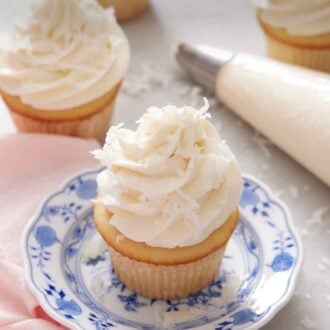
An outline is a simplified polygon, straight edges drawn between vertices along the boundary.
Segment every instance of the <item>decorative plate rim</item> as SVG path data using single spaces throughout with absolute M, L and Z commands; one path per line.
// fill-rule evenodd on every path
M 299 252 L 296 260 L 295 267 L 288 283 L 287 291 L 284 294 L 276 303 L 270 306 L 270 310 L 265 316 L 265 317 L 252 324 L 249 329 L 252 330 L 258 329 L 270 322 L 277 314 L 290 300 L 293 296 L 299 274 L 303 263 L 304 253 L 302 241 L 300 236 L 296 228 L 292 218 L 291 212 L 285 203 L 276 196 L 266 184 L 254 176 L 246 173 L 242 171 L 242 177 L 249 179 L 257 183 L 266 193 L 270 199 L 278 204 L 282 209 L 285 213 L 287 217 L 287 222 L 288 226 L 295 237 L 297 245 L 297 251 Z
M 69 320 L 62 317 L 44 303 L 44 295 L 35 285 L 32 281 L 31 276 L 32 267 L 30 265 L 29 259 L 26 250 L 26 243 L 30 229 L 40 214 L 45 204 L 54 194 L 62 192 L 70 181 L 79 176 L 93 172 L 99 171 L 103 168 L 99 166 L 92 166 L 94 167 L 89 167 L 70 175 L 59 184 L 57 189 L 55 189 L 44 198 L 40 202 L 31 218 L 27 222 L 22 233 L 21 248 L 23 258 L 24 278 L 28 289 L 33 295 L 46 313 L 57 322 L 71 329 L 84 329 L 78 324 L 74 324 Z M 288 227 L 295 237 L 297 245 L 298 254 L 292 274 L 288 282 L 287 289 L 281 298 L 277 302 L 270 306 L 268 313 L 262 318 L 256 322 L 250 325 L 247 329 L 253 330 L 258 329 L 271 321 L 275 316 L 290 300 L 293 296 L 300 270 L 301 270 L 304 254 L 302 241 L 293 221 L 291 213 L 289 209 L 285 203 L 275 195 L 267 185 L 259 179 L 252 175 L 242 172 L 242 177 L 255 182 L 261 187 L 271 200 L 277 203 L 285 213 Z

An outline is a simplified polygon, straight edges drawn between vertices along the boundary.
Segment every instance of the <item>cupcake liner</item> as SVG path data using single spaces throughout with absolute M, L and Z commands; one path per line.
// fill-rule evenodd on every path
M 282 42 L 267 35 L 267 49 L 268 56 L 274 59 L 293 64 L 303 66 L 308 68 L 322 71 L 326 72 L 330 72 L 330 48 L 315 48 L 301 47 Z
M 148 4 L 148 0 L 97 0 L 104 8 L 111 7 L 115 8 L 115 14 L 118 21 L 121 22 L 128 20 L 141 14 L 146 8 Z
M 183 298 L 207 286 L 214 278 L 218 272 L 221 260 L 224 254 L 225 246 L 224 246 L 211 254 L 201 259 L 191 263 L 174 265 L 158 265 L 137 261 L 122 255 L 109 246 L 110 254 L 115 272 L 121 281 L 131 290 L 145 297 L 166 300 L 168 299 Z
M 22 132 L 31 132 L 46 133 L 66 135 L 87 138 L 97 138 L 101 143 L 103 142 L 110 123 L 116 99 L 116 95 L 108 104 L 108 105 L 101 110 L 90 116 L 82 119 L 58 121 L 48 120 L 33 118 L 28 117 L 13 111 L 9 111 L 13 120 L 18 130 Z

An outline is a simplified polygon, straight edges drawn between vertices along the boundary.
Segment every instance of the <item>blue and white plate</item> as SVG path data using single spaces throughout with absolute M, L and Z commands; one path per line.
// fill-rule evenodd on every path
M 24 240 L 24 252 L 28 285 L 46 312 L 62 324 L 73 329 L 96 329 L 103 330 L 115 328 L 120 329 L 187 329 L 194 328 L 206 330 L 256 329 L 267 323 L 288 301 L 292 295 L 302 259 L 302 248 L 300 240 L 292 224 L 290 214 L 285 205 L 276 199 L 267 187 L 251 176 L 244 175 L 244 190 L 240 204 L 240 220 L 237 228 L 228 245 L 219 275 L 210 286 L 184 299 L 166 301 L 150 300 L 135 294 L 124 286 L 114 274 L 107 251 L 94 226 L 92 214 L 92 199 L 96 193 L 96 176 L 100 169 L 80 174 L 68 181 L 61 189 L 49 196 L 26 228 Z

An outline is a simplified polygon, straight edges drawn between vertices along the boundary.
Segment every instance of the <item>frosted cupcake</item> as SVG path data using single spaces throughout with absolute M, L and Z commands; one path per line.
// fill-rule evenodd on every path
M 106 8 L 109 7 L 113 7 L 118 21 L 121 22 L 126 21 L 139 15 L 142 14 L 147 7 L 148 5 L 148 0 L 97 0 L 102 6 Z
M 209 120 L 208 104 L 198 111 L 190 107 L 179 108 L 171 105 L 162 108 L 152 107 L 140 118 L 136 131 L 125 129 L 120 125 L 109 129 L 103 150 L 96 150 L 93 155 L 107 168 L 97 176 L 98 195 L 94 208 L 94 218 L 98 231 L 108 245 L 114 269 L 120 280 L 135 292 L 146 297 L 161 299 L 182 298 L 207 286 L 214 278 L 217 273 L 227 243 L 237 224 L 238 218 L 238 205 L 241 193 L 241 174 L 234 155 L 220 138 L 215 128 Z
M 269 56 L 275 59 L 290 63 L 304 66 L 310 68 L 330 72 L 330 0 L 253 0 L 258 8 L 258 18 L 261 25 L 266 34 L 268 51 Z
M 17 24 L 15 28 L 2 44 L 0 52 L 0 89 L 3 99 L 9 108 L 13 119 L 19 131 L 28 132 L 41 132 L 88 137 L 95 137 L 99 140 L 103 140 L 108 129 L 117 94 L 129 62 L 129 49 L 128 42 L 123 32 L 116 22 L 112 12 L 105 10 L 93 0 L 41 0 L 31 7 L 28 15 Z

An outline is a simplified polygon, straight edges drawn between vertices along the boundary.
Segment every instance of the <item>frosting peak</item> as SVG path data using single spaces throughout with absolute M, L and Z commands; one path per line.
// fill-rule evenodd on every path
M 171 105 L 162 108 L 152 107 L 138 120 L 138 127 L 136 131 L 125 129 L 120 125 L 110 129 L 103 150 L 93 151 L 94 155 L 107 168 L 97 176 L 98 189 L 97 202 L 101 203 L 112 213 L 111 224 L 130 239 L 153 246 L 169 248 L 196 244 L 202 241 L 217 228 L 222 225 L 238 205 L 241 192 L 241 174 L 234 156 L 219 136 L 216 130 L 209 120 L 208 105 L 206 104 L 201 110 L 197 111 L 190 107 L 179 108 Z
M 28 15 L 20 20 L 12 34 L 7 38 L 0 52 L 0 88 L 9 94 L 20 96 L 22 102 L 31 105 L 37 109 L 52 110 L 66 109 L 87 103 L 101 96 L 107 92 L 122 79 L 129 63 L 129 51 L 127 39 L 121 29 L 117 24 L 111 10 L 106 11 L 93 0 L 40 0 L 30 8 Z
M 261 9 L 261 18 L 266 22 L 275 27 L 284 28 L 290 35 L 306 37 L 330 33 L 330 0 L 253 0 L 254 4 Z

